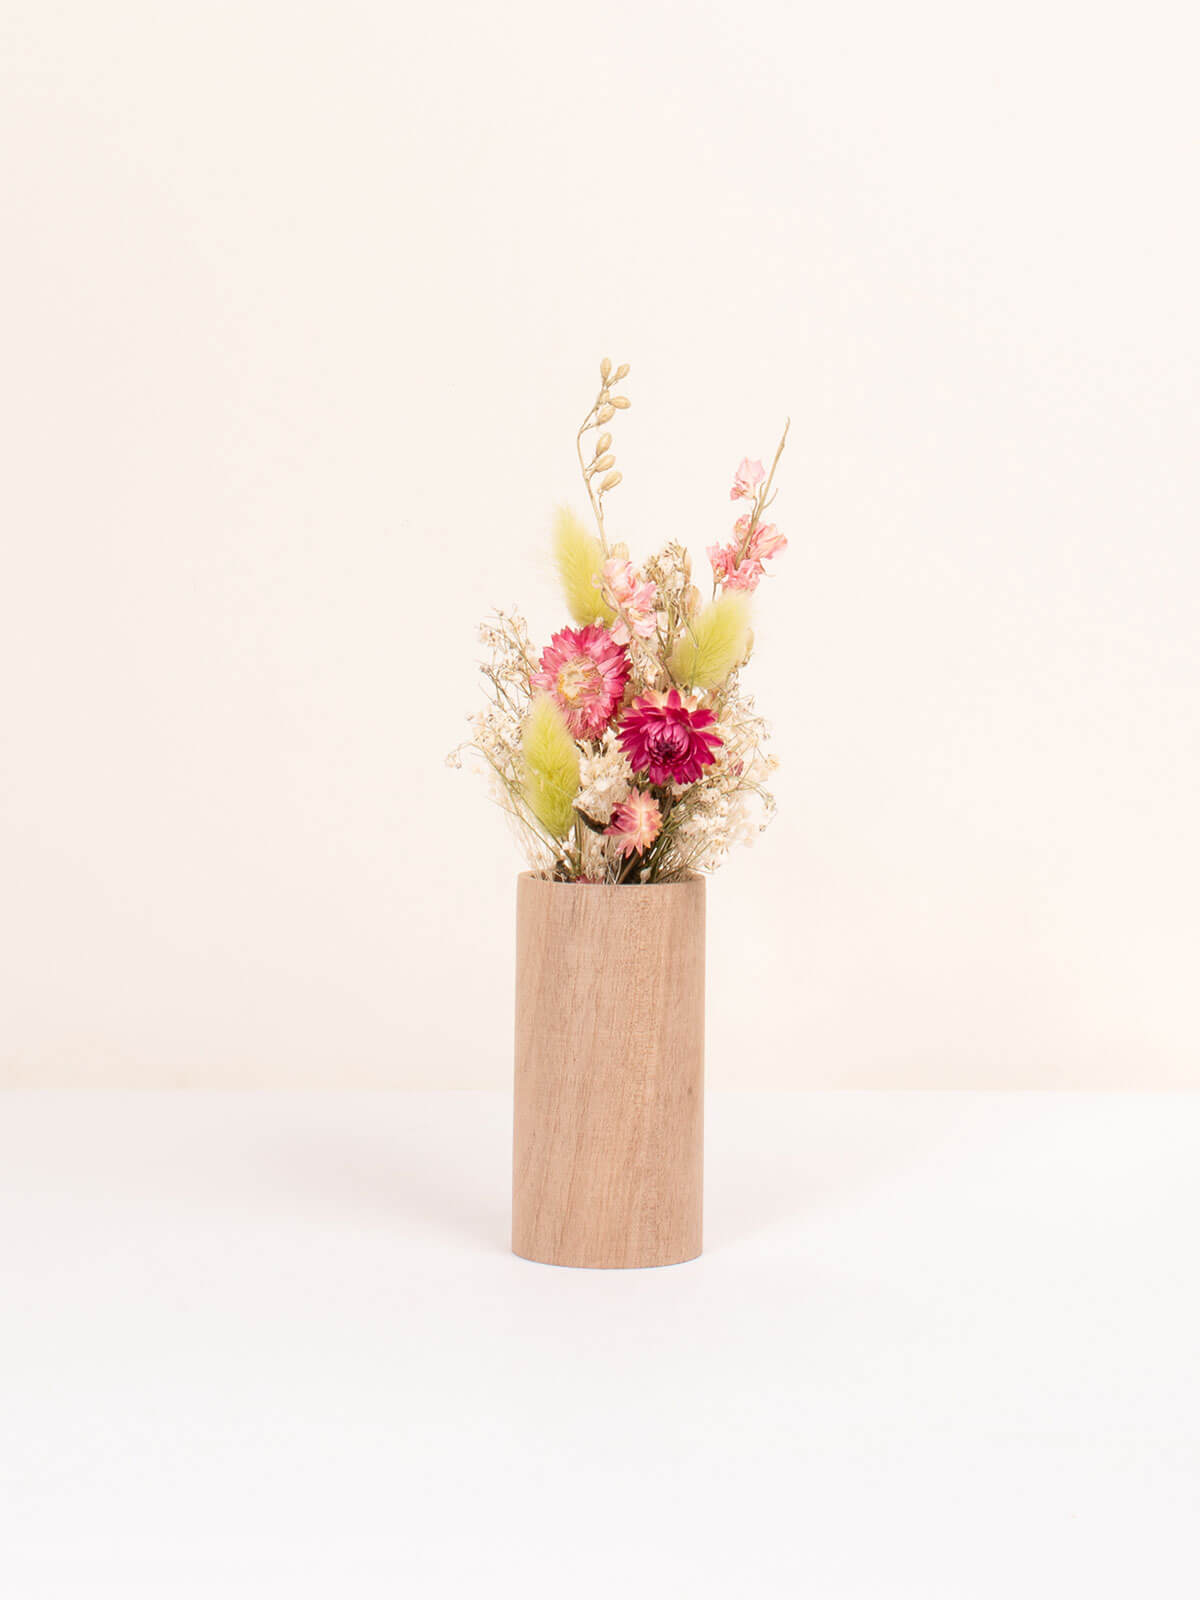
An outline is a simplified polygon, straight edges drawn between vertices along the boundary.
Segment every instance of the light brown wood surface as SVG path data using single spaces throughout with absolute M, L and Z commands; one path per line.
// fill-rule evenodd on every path
M 608 1268 L 666 1265 L 693 1259 L 702 1250 L 705 880 L 650 886 L 556 884 L 524 873 L 518 881 L 513 1203 L 513 1251 L 524 1258 L 557 1265 Z

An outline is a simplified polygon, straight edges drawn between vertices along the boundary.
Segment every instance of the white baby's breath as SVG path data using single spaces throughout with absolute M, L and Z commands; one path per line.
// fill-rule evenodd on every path
M 633 783 L 633 775 L 614 730 L 609 728 L 599 743 L 588 750 L 581 758 L 581 787 L 576 806 L 595 822 L 608 824 L 614 807 L 626 800 Z

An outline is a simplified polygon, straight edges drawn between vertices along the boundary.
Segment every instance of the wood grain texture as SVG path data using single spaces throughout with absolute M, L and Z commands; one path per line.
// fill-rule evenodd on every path
M 666 1265 L 694 1259 L 702 1248 L 705 879 L 655 886 L 560 885 L 524 873 L 518 880 L 513 1202 L 513 1251 L 521 1257 L 556 1265 L 612 1269 Z

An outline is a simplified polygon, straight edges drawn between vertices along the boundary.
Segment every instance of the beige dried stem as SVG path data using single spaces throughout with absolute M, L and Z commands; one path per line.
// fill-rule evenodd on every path
M 623 363 L 614 370 L 611 361 L 605 356 L 600 365 L 601 387 L 592 406 L 577 432 L 577 453 L 581 472 L 595 518 L 603 553 L 607 560 L 610 554 L 604 522 L 604 496 L 621 482 L 622 475 L 615 465 L 615 456 L 611 453 L 612 436 L 610 432 L 601 432 L 593 443 L 591 458 L 585 457 L 584 435 L 594 429 L 603 429 L 613 418 L 617 410 L 628 409 L 630 402 L 627 397 L 613 393 L 615 387 L 630 371 L 629 363 Z

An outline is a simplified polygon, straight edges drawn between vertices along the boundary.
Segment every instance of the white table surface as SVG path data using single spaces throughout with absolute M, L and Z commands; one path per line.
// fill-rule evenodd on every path
M 509 1105 L 497 1093 L 158 1093 L 0 1095 L 0 1593 L 12 1600 L 65 1596 L 547 1596 L 915 1597 L 931 1600 L 1200 1595 L 1200 1095 L 710 1094 L 705 1257 L 687 1266 L 630 1273 L 550 1269 L 515 1259 L 507 1250 Z

